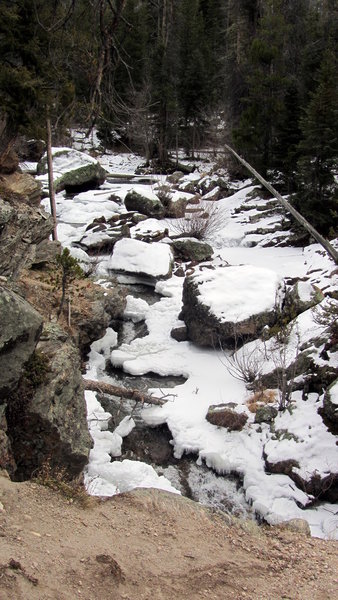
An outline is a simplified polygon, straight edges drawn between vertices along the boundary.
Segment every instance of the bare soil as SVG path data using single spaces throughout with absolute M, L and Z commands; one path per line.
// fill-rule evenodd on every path
M 309 538 L 301 534 L 277 528 L 262 528 L 251 522 L 235 521 L 224 515 L 209 510 L 187 499 L 155 490 L 141 490 L 113 497 L 107 500 L 92 499 L 89 507 L 83 508 L 75 502 L 70 503 L 58 492 L 32 482 L 15 483 L 0 474 L 0 538 L 0 600 L 71 600 L 75 599 L 98 600 L 170 600 L 219 599 L 254 600 L 333 600 L 338 597 L 338 543 Z

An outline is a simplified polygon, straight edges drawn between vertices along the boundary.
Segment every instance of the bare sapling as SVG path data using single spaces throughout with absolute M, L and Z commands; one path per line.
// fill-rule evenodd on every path
M 212 201 L 204 201 L 192 209 L 195 211 L 190 213 L 186 211 L 185 216 L 174 220 L 171 224 L 171 226 L 174 232 L 180 235 L 188 237 L 192 237 L 198 240 L 209 240 L 213 235 L 217 233 L 225 227 L 226 221 L 225 213 L 217 203 Z

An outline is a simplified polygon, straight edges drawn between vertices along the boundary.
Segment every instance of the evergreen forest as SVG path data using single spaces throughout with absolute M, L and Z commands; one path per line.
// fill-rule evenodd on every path
M 0 0 L 0 160 L 19 135 L 44 138 L 47 118 L 51 120 L 55 145 L 64 141 L 67 127 L 82 126 L 89 132 L 95 128 L 105 148 L 125 148 L 142 153 L 148 162 L 154 160 L 163 171 L 181 148 L 193 159 L 201 148 L 220 152 L 223 143 L 229 144 L 285 194 L 289 194 L 296 208 L 326 237 L 337 235 L 338 208 L 337 158 L 338 154 L 338 8 L 336 0 Z M 228 167 L 235 173 L 240 168 L 229 161 Z

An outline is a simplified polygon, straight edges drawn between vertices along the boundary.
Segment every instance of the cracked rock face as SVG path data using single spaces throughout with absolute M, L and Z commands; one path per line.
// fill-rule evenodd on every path
M 16 278 L 22 269 L 30 267 L 34 261 L 37 245 L 48 238 L 53 228 L 52 218 L 41 208 L 36 205 L 40 202 L 41 188 L 30 175 L 15 173 L 9 177 L 0 176 L 0 275 Z
M 81 372 L 79 351 L 68 336 L 55 324 L 49 324 L 44 328 L 36 353 L 31 360 L 30 369 L 20 383 L 18 388 L 8 400 L 8 432 L 12 441 L 12 448 L 17 468 L 15 474 L 16 479 L 26 479 L 32 476 L 45 461 L 50 461 L 51 466 L 64 469 L 69 477 L 75 477 L 81 473 L 88 460 L 89 453 L 92 443 L 86 420 L 86 410 Z
M 0 380 L 0 403 L 17 384 L 22 374 L 25 364 L 34 351 L 40 334 L 42 329 L 42 317 L 31 305 L 15 293 L 0 285 L 0 355 L 1 359 Z

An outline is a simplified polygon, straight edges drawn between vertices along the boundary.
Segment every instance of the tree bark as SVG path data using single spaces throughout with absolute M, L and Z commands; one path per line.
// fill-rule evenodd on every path
M 104 394 L 104 393 L 110 395 L 117 396 L 122 398 L 134 400 L 143 404 L 152 404 L 157 406 L 161 406 L 168 400 L 154 397 L 135 389 L 128 389 L 123 387 L 110 384 L 102 381 L 98 381 L 83 379 L 85 389 L 98 392 Z
M 278 200 L 287 211 L 291 213 L 294 218 L 306 229 L 319 244 L 321 244 L 328 254 L 332 257 L 336 264 L 338 264 L 338 253 L 327 239 L 326 239 L 302 216 L 290 203 L 286 201 L 272 185 L 268 182 L 246 161 L 235 152 L 231 147 L 224 143 L 225 148 L 238 159 L 241 164 L 246 167 L 263 186 L 270 191 L 273 196 Z
M 51 213 L 54 224 L 52 235 L 53 241 L 57 240 L 57 227 L 56 212 L 55 191 L 53 177 L 53 172 L 52 149 L 52 145 L 51 124 L 49 116 L 46 123 L 47 131 L 47 154 L 48 174 L 49 190 Z

